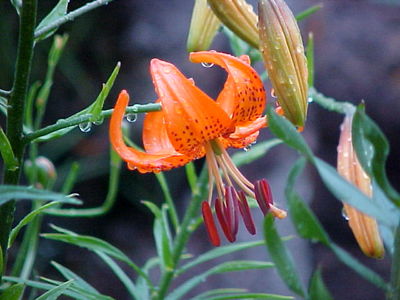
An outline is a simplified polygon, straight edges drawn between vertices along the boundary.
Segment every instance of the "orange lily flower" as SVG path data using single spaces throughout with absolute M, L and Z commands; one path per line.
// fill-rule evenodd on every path
M 110 123 L 110 140 L 115 150 L 133 171 L 137 169 L 140 173 L 165 171 L 182 166 L 191 161 L 205 156 L 209 173 L 209 200 L 202 203 L 202 211 L 208 234 L 212 243 L 218 247 L 220 241 L 210 206 L 214 205 L 217 217 L 225 235 L 230 242 L 235 241 L 238 228 L 238 215 L 241 214 L 246 227 L 251 234 L 255 234 L 255 229 L 245 195 L 256 198 L 264 214 L 270 211 L 279 218 L 285 217 L 287 213 L 273 206 L 270 188 L 265 179 L 254 184 L 248 181 L 236 167 L 226 151 L 227 147 L 243 148 L 256 141 L 260 129 L 266 126 L 266 118 L 262 115 L 266 102 L 266 94 L 260 77 L 250 65 L 249 56 L 234 57 L 230 55 L 213 51 L 204 51 L 190 53 L 190 60 L 196 63 L 200 62 L 219 65 L 227 71 L 228 75 L 224 87 L 215 101 L 197 87 L 192 80 L 185 77 L 173 64 L 153 58 L 150 65 L 150 71 L 159 99 L 155 102 L 161 102 L 162 111 L 147 113 L 144 120 L 143 137 L 144 152 L 126 146 L 123 140 L 121 125 L 129 99 L 128 93 L 124 89 L 119 96 Z M 214 182 L 217 188 L 217 199 L 212 199 Z M 236 191 L 235 186 L 241 189 Z

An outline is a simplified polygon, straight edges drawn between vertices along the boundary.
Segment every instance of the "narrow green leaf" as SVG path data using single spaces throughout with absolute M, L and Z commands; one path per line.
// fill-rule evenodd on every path
M 258 241 L 254 242 L 236 243 L 231 245 L 215 248 L 197 257 L 193 260 L 184 265 L 178 269 L 176 273 L 179 275 L 185 272 L 189 269 L 195 266 L 211 260 L 222 256 L 246 249 L 264 245 L 264 241 Z
M 313 160 L 313 155 L 311 150 L 301 135 L 292 124 L 292 123 L 283 117 L 277 115 L 275 111 L 270 104 L 267 108 L 267 114 L 269 126 L 270 129 L 273 134 L 280 139 L 289 146 L 295 149 L 301 153 L 305 156 L 311 161 Z
M 307 64 L 308 74 L 308 83 L 309 87 L 313 87 L 314 85 L 314 42 L 313 33 L 309 31 L 308 38 L 306 49 Z
M 16 284 L 15 284 L 8 287 L 3 291 L 2 292 L 0 296 L 0 300 L 19 300 L 23 293 L 24 289 L 24 284 L 20 283 Z
M 225 294 L 229 294 L 245 292 L 247 291 L 246 289 L 234 288 L 223 288 L 219 289 L 215 289 L 209 290 L 198 295 L 192 298 L 191 300 L 202 300 L 215 299 L 212 297 Z
M 70 196 L 57 193 L 46 190 L 38 189 L 31 187 L 27 186 L 5 185 L 0 185 L 0 205 L 14 199 L 15 200 L 27 199 L 32 200 L 39 200 L 37 199 L 43 200 L 56 201 L 64 203 L 75 204 L 81 204 L 81 201 L 75 198 Z
M 274 266 L 272 263 L 259 261 L 230 261 L 218 265 L 199 275 L 194 276 L 189 280 L 182 284 L 177 288 L 173 292 L 167 296 L 165 300 L 175 300 L 180 299 L 188 292 L 199 284 L 203 282 L 211 275 L 229 272 L 248 270 L 255 269 L 261 269 L 270 268 Z
M 155 174 L 157 179 L 159 183 L 165 199 L 166 203 L 168 206 L 168 210 L 170 214 L 171 219 L 174 226 L 175 230 L 177 229 L 179 225 L 179 221 L 176 210 L 175 204 L 172 198 L 167 181 L 163 172 L 161 172 Z
M 18 167 L 18 163 L 17 159 L 16 159 L 10 143 L 6 135 L 1 127 L 0 128 L 0 152 L 7 170 L 14 171 L 19 168 Z
M 65 290 L 66 290 L 70 287 L 73 282 L 73 280 L 70 280 L 66 282 L 58 286 L 57 286 L 50 290 L 45 293 L 39 297 L 36 298 L 36 300 L 56 300 L 59 296 L 63 294 Z
M 161 212 L 160 208 L 156 207 L 158 206 L 156 205 L 152 202 L 148 201 L 142 201 L 142 203 L 150 209 L 150 210 L 154 215 L 156 219 L 160 219 L 161 217 Z
M 12 230 L 9 236 L 8 248 L 10 248 L 12 245 L 20 230 L 37 216 L 41 213 L 46 209 L 58 204 L 60 202 L 51 202 L 49 203 L 44 205 L 32 211 L 23 218 Z
M 357 154 L 357 156 L 364 170 L 374 179 L 389 198 L 398 206 L 400 206 L 400 195 L 392 186 L 388 180 L 385 167 L 387 158 L 389 153 L 389 144 L 385 136 L 375 122 L 366 115 L 362 107 L 359 105 L 353 118 L 352 128 L 353 144 Z
M 143 277 L 139 276 L 137 279 L 136 284 L 136 293 L 138 296 L 137 300 L 138 299 L 150 299 L 150 290 L 149 286 L 146 282 Z M 160 264 L 160 260 L 159 257 L 156 257 L 152 258 L 147 261 L 142 269 L 145 274 L 149 274 L 149 271 Z
M 271 140 L 261 142 L 251 147 L 249 151 L 245 152 L 237 152 L 232 156 L 232 160 L 234 161 L 237 166 L 245 165 L 250 163 L 261 158 L 266 155 L 269 150 L 273 148 L 273 147 L 282 143 L 282 141 L 278 139 L 269 139 Z
M 316 217 L 309 208 L 307 204 L 302 201 L 299 195 L 295 192 L 294 187 L 295 182 L 297 178 L 302 172 L 304 168 L 306 162 L 304 158 L 300 158 L 295 164 L 292 169 L 290 173 L 287 181 L 287 185 L 285 190 L 285 194 L 288 202 L 289 214 L 296 229 L 296 230 L 301 237 L 314 241 L 318 241 L 326 245 L 330 244 L 329 238 L 322 226 Z
M 151 284 L 151 282 L 146 274 L 132 261 L 121 251 L 119 249 L 105 241 L 98 238 L 83 235 L 79 235 L 71 231 L 52 225 L 51 227 L 56 230 L 64 233 L 49 233 L 41 234 L 41 236 L 48 239 L 55 240 L 75 245 L 81 247 L 86 248 L 92 251 L 96 251 L 103 252 L 108 255 L 121 261 L 126 263 L 142 276 L 148 280 L 147 282 Z
M 297 21 L 301 21 L 306 18 L 313 14 L 322 8 L 322 4 L 316 4 L 303 11 L 296 15 L 296 19 Z
M 318 158 L 314 158 L 315 166 L 325 185 L 337 199 L 347 203 L 361 211 L 373 217 L 379 221 L 391 227 L 396 227 L 399 217 L 399 211 L 388 210 L 385 204 L 372 201 L 367 196 L 337 173 L 336 169 L 326 163 Z
M 52 261 L 51 263 L 62 275 L 65 279 L 70 280 L 68 281 L 73 280 L 73 284 L 76 286 L 81 288 L 89 292 L 94 293 L 98 293 L 98 291 L 91 285 L 83 279 L 78 275 L 69 269 L 61 265 L 56 262 Z
M 127 274 L 108 256 L 102 252 L 96 251 L 96 253 L 110 268 L 113 272 L 123 284 L 126 288 L 130 295 L 135 299 L 140 299 L 139 297 L 136 293 L 136 288 L 134 284 Z
M 43 28 L 52 23 L 58 19 L 66 15 L 69 1 L 67 0 L 60 0 L 50 13 L 42 20 L 36 28 L 35 31 L 39 31 Z M 56 27 L 55 29 L 40 36 L 35 39 L 38 40 L 42 40 L 47 38 L 51 36 L 57 29 Z
M 370 269 L 366 267 L 356 260 L 349 254 L 341 248 L 335 244 L 331 243 L 330 248 L 341 261 L 352 269 L 365 279 L 378 287 L 384 290 L 388 290 L 388 285 L 381 276 L 376 273 Z
M 289 296 L 285 296 L 273 294 L 257 293 L 244 293 L 242 294 L 238 294 L 227 296 L 220 296 L 212 298 L 214 300 L 218 300 L 237 299 L 260 299 L 277 300 L 281 300 L 294 299 L 294 297 Z
M 274 218 L 270 213 L 265 217 L 264 226 L 264 232 L 266 244 L 270 255 L 281 277 L 288 287 L 295 293 L 305 298 L 305 292 L 294 264 L 293 259 L 291 255 L 285 245 L 282 241 L 274 225 Z
M 20 15 L 20 11 L 22 6 L 22 0 L 10 0 L 12 4 L 15 8 L 18 14 L 19 15 Z
M 90 121 L 93 122 L 99 121 L 100 115 L 102 111 L 104 104 L 105 100 L 109 94 L 110 91 L 112 87 L 119 72 L 121 64 L 122 63 L 118 62 L 112 73 L 105 84 L 104 83 L 100 93 L 93 104 L 91 105 L 89 111 L 87 112 L 92 114 L 92 117 Z
M 192 192 L 193 194 L 196 188 L 197 178 L 197 176 L 194 164 L 193 162 L 189 162 L 189 163 L 185 165 L 186 176 L 190 187 Z
M 170 246 L 167 234 L 164 225 L 164 221 L 163 223 L 161 219 L 155 219 L 154 223 L 153 232 L 157 250 L 158 255 L 161 259 L 162 263 L 162 268 L 164 272 L 167 269 L 171 269 L 173 266 L 173 260 Z
M 318 268 L 313 274 L 310 281 L 309 286 L 309 300 L 322 300 L 320 299 L 327 300 L 333 300 L 333 298 L 330 293 L 328 289 L 326 287 L 323 281 L 320 268 Z
M 76 287 L 70 286 L 70 289 L 63 291 L 64 295 L 68 296 L 74 299 L 83 300 L 114 300 L 113 298 L 108 296 L 96 294 L 91 293 L 87 291 Z M 52 289 L 56 287 L 63 282 L 53 281 L 57 284 L 52 284 L 31 280 L 24 280 L 20 278 L 8 276 L 2 276 L 3 280 L 5 281 L 21 283 L 34 288 L 47 291 Z

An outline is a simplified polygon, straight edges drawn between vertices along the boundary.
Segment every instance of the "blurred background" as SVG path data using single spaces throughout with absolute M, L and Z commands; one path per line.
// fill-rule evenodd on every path
M 50 96 L 44 126 L 82 110 L 93 102 L 118 61 L 122 64 L 121 70 L 104 108 L 111 108 L 120 89 L 127 89 L 131 96 L 131 104 L 152 102 L 156 97 L 148 70 L 150 58 L 155 57 L 172 62 L 215 98 L 225 79 L 225 74 L 216 67 L 208 68 L 189 63 L 185 45 L 194 1 L 180 0 L 154 0 L 150 1 L 116 0 L 107 5 L 91 12 L 60 28 L 58 33 L 66 33 L 70 36 L 54 78 L 54 85 Z M 304 38 L 313 31 L 315 40 L 315 72 L 316 88 L 325 95 L 357 104 L 364 99 L 367 112 L 379 125 L 390 141 L 391 151 L 387 165 L 389 177 L 395 187 L 400 188 L 400 117 L 400 1 L 334 0 L 324 1 L 286 0 L 295 14 L 315 4 L 322 3 L 324 8 L 299 24 Z M 80 233 L 102 238 L 119 248 L 140 265 L 156 254 L 152 236 L 152 216 L 140 201 L 148 200 L 159 204 L 164 199 L 153 174 L 144 175 L 129 171 L 123 166 L 116 205 L 106 216 L 90 219 L 46 218 L 42 231 L 49 232 L 48 224 L 53 223 Z M 58 176 L 56 188 L 60 187 L 73 161 L 78 161 L 81 165 L 78 182 L 73 191 L 79 193 L 86 207 L 101 205 L 107 192 L 109 143 L 108 138 L 108 121 L 99 126 L 94 126 L 90 132 L 83 133 L 77 129 L 63 138 L 40 145 L 40 153 L 53 161 L 57 168 Z M 383 299 L 383 293 L 348 269 L 323 245 L 305 243 L 297 237 L 288 242 L 303 277 L 308 280 L 311 271 L 320 265 L 325 282 L 335 299 Z M 374 260 L 365 257 L 358 248 L 342 214 L 342 206 L 325 188 L 313 169 L 309 167 L 297 185 L 299 192 L 309 202 L 333 240 L 386 279 L 389 278 L 390 259 Z M 41 239 L 39 259 L 36 270 L 38 274 L 54 278 L 58 277 L 48 262 L 54 260 L 69 267 L 104 293 L 119 299 L 128 299 L 120 283 L 96 256 L 83 249 Z M 312 102 L 309 107 L 308 120 L 303 134 L 316 154 L 334 166 L 342 115 L 325 111 Z M 270 181 L 276 202 L 282 207 L 286 206 L 283 191 L 287 175 L 298 154 L 284 146 L 278 146 L 270 151 L 264 159 L 243 168 L 243 173 L 252 180 L 263 177 Z M 203 290 L 220 287 L 243 287 L 255 292 L 290 294 L 273 270 L 251 271 L 241 274 L 239 283 L 237 274 L 211 277 L 189 295 L 187 299 Z M 0 87 L 6 89 L 11 86 L 14 67 L 18 19 L 9 1 L 3 0 L 0 5 Z M 190 195 L 183 168 L 166 173 L 174 199 L 182 215 Z M 48 39 L 37 44 L 31 81 L 43 81 L 47 66 L 47 56 L 52 40 Z M 202 226 L 190 242 L 187 252 L 196 255 L 212 248 Z M 235 254 L 236 259 L 269 259 L 265 249 L 260 247 Z M 262 239 L 261 213 L 255 212 L 258 231 L 256 238 L 240 231 L 238 241 Z M 220 51 L 230 52 L 227 38 L 219 32 L 211 48 Z M 142 117 L 130 124 L 133 139 L 140 144 Z M 39 4 L 39 21 L 50 11 L 55 1 L 41 0 Z M 277 222 L 282 235 L 294 234 L 289 218 Z M 79 7 L 87 1 L 72 0 L 69 10 Z M 17 218 L 23 216 L 27 208 L 22 205 L 17 211 Z M 266 129 L 259 140 L 272 138 Z M 199 170 L 203 163 L 201 159 L 196 164 Z M 213 265 L 209 264 L 201 267 L 208 268 Z

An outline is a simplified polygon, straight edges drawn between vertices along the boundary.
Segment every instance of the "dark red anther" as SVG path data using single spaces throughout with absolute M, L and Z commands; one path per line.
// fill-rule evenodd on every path
M 225 210 L 225 208 L 221 206 L 225 206 L 225 205 L 221 203 L 220 199 L 217 198 L 215 202 L 215 211 L 220 224 L 223 231 L 228 241 L 233 242 L 237 239 L 236 238 L 233 234 L 232 236 L 232 232 L 230 229 L 226 220 L 226 217 L 224 212 Z
M 269 209 L 271 203 L 272 204 L 273 203 L 272 199 L 272 195 L 270 187 L 266 179 L 256 181 L 254 186 L 255 196 L 260 208 L 262 211 L 264 215 L 266 215 Z
M 211 242 L 215 247 L 220 246 L 220 240 L 217 229 L 215 225 L 214 219 L 212 213 L 209 203 L 207 201 L 203 201 L 202 204 L 202 213 L 205 225 L 209 238 Z
M 225 209 L 226 213 L 225 220 L 226 220 L 231 231 L 232 237 L 236 237 L 238 230 L 238 209 L 239 211 L 238 202 L 238 198 L 236 190 L 231 186 L 229 186 L 225 188 L 226 210 Z
M 243 191 L 239 191 L 238 194 L 239 199 L 238 202 L 239 209 L 242 216 L 243 221 L 248 232 L 253 235 L 256 233 L 255 225 L 254 224 L 245 194 Z

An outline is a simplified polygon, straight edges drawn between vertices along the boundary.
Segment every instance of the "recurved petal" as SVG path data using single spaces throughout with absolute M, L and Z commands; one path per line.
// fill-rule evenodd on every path
M 118 99 L 111 117 L 109 134 L 111 143 L 114 149 L 120 156 L 123 160 L 127 162 L 130 169 L 136 169 L 140 172 L 144 173 L 149 172 L 157 172 L 169 170 L 176 167 L 182 166 L 191 160 L 192 158 L 174 151 L 169 152 L 165 151 L 150 153 L 143 152 L 127 146 L 123 140 L 121 125 L 124 115 L 126 107 L 129 101 L 129 95 L 124 89 L 119 95 Z
M 217 101 L 234 122 L 236 126 L 244 122 L 252 121 L 260 117 L 264 110 L 266 103 L 266 96 L 262 81 L 257 72 L 253 69 L 249 63 L 249 58 L 245 56 L 239 58 L 223 53 L 212 51 L 203 51 L 199 52 L 193 52 L 189 55 L 192 62 L 199 63 L 203 62 L 216 64 L 223 68 L 227 71 L 228 76 L 223 89 L 219 95 Z
M 151 62 L 151 72 L 156 91 L 162 104 L 162 108 L 164 116 L 165 127 L 171 143 L 176 151 L 193 157 L 199 157 L 204 153 L 203 144 L 207 141 L 234 131 L 233 123 L 228 116 L 220 106 L 192 83 L 194 82 L 188 79 L 172 64 L 154 58 Z

